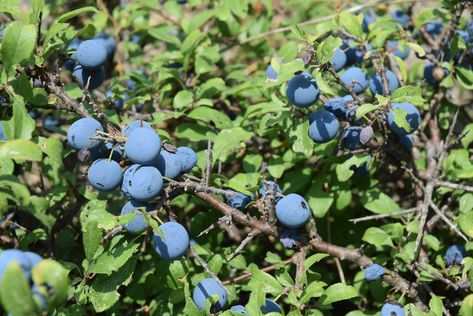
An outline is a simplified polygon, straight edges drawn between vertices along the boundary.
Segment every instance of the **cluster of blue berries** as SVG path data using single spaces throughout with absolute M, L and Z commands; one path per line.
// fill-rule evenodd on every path
M 68 50 L 76 49 L 76 52 L 71 55 L 71 60 L 68 60 L 64 65 L 65 68 L 71 70 L 73 73 L 73 77 L 77 80 L 80 85 L 84 87 L 88 85 L 89 89 L 96 89 L 105 81 L 105 69 L 104 65 L 108 58 L 113 56 L 116 46 L 116 42 L 114 38 L 104 33 L 101 33 L 93 38 L 88 40 L 82 41 L 78 39 L 73 40 L 68 46 Z

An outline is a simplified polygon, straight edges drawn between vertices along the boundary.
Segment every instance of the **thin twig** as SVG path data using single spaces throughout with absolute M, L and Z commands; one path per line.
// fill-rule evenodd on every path
M 218 277 L 209 267 L 205 261 L 199 256 L 195 250 L 192 245 L 189 248 L 192 256 L 194 257 L 205 270 L 214 280 L 224 288 L 228 295 L 229 294 L 230 296 L 230 293 L 228 289 L 227 289 L 225 285 Z
M 371 220 L 377 220 L 385 218 L 397 216 L 401 216 L 412 213 L 417 212 L 422 208 L 418 207 L 415 207 L 413 208 L 408 209 L 401 211 L 397 211 L 383 214 L 373 215 L 358 218 L 350 219 L 349 221 L 353 222 L 355 224 L 359 222 Z

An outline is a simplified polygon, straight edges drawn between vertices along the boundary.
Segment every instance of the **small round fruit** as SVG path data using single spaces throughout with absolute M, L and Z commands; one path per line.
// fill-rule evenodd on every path
M 445 255 L 445 260 L 448 266 L 449 265 L 459 265 L 463 259 L 463 258 L 467 256 L 467 253 L 464 247 L 457 245 L 453 245 L 448 248 Z
M 129 133 L 127 140 L 125 144 L 125 153 L 128 158 L 134 163 L 143 165 L 150 164 L 156 159 L 161 149 L 161 142 L 159 137 L 153 129 L 147 128 L 137 128 Z
M 26 277 L 28 278 L 30 277 L 31 263 L 27 256 L 25 256 L 23 252 L 19 250 L 15 249 L 10 249 L 4 250 L 0 253 L 0 279 L 2 278 L 7 267 L 13 262 L 17 262 L 21 267 Z
M 6 137 L 4 133 L 3 126 L 2 122 L 0 122 L 0 141 L 2 141 L 6 140 Z
M 230 310 L 231 311 L 233 312 L 242 314 L 247 315 L 245 307 L 242 305 L 235 305 L 231 307 Z
M 87 175 L 89 183 L 97 190 L 107 192 L 115 189 L 122 183 L 123 175 L 120 165 L 116 161 L 112 160 L 104 159 L 98 159 L 92 163 L 88 171 L 88 175 Z
M 354 101 L 352 95 L 348 95 L 343 97 L 335 97 L 327 100 L 324 104 L 324 109 L 334 114 L 338 119 L 343 120 L 351 120 L 355 116 L 357 107 L 354 105 Z
M 435 85 L 442 81 L 444 77 L 448 75 L 448 70 L 439 66 L 437 66 L 431 63 L 428 63 L 425 67 L 423 72 L 424 78 L 426 82 L 432 85 Z
M 159 235 L 155 233 L 153 237 L 153 243 L 155 250 L 160 257 L 166 260 L 174 260 L 178 259 L 183 256 L 189 247 L 190 242 L 188 233 L 184 227 L 180 224 L 175 222 L 167 222 L 159 226 L 164 238 Z
M 387 48 L 392 49 L 393 47 L 394 51 L 393 52 L 395 56 L 396 56 L 404 60 L 405 59 L 409 56 L 410 50 L 410 49 L 407 45 L 403 46 L 399 45 L 399 42 L 395 40 L 390 40 L 388 41 L 387 42 Z
M 399 22 L 401 24 L 403 28 L 405 28 L 410 19 L 409 15 L 406 13 L 402 11 L 398 10 L 394 10 L 391 14 L 391 16 L 394 20 Z
M 195 152 L 192 148 L 183 146 L 177 148 L 176 154 L 177 154 L 181 162 L 181 168 L 182 172 L 189 172 L 197 163 L 197 156 Z
M 278 74 L 272 66 L 271 64 L 267 67 L 266 71 L 266 75 L 267 79 L 277 80 L 278 76 Z
M 362 147 L 362 145 L 360 141 L 360 134 L 362 130 L 362 126 L 352 126 L 348 128 L 347 128 L 343 134 L 342 135 L 342 146 L 349 149 L 354 150 L 358 149 Z
M 69 128 L 67 132 L 67 136 L 68 142 L 72 147 L 78 150 L 85 148 L 92 148 L 99 145 L 101 142 L 97 140 L 90 139 L 95 135 L 97 131 L 103 131 L 103 127 L 101 125 L 97 120 L 90 118 L 81 118 L 73 123 Z
M 94 40 L 101 41 L 102 43 L 105 47 L 107 52 L 107 56 L 109 57 L 112 56 L 116 48 L 116 42 L 115 38 L 109 35 L 104 32 L 101 32 L 101 33 L 97 35 L 94 39 Z
M 91 40 L 87 40 L 79 44 L 79 45 L 75 54 L 76 59 L 80 65 L 87 69 L 95 69 L 101 67 L 105 62 L 107 58 L 107 50 L 102 40 L 93 39 Z
M 273 181 L 267 181 L 263 183 L 262 183 L 259 189 L 259 195 L 263 198 L 265 198 L 267 194 L 273 194 L 275 197 L 275 202 L 278 202 L 282 197 L 282 193 L 283 193 L 281 189 L 277 183 Z
M 161 150 L 153 164 L 160 172 L 163 176 L 172 179 L 174 179 L 180 175 L 182 169 L 181 161 L 178 155 L 174 153 L 169 152 L 165 150 Z
M 150 124 L 142 120 L 136 120 L 126 126 L 123 132 L 127 136 L 129 136 L 131 132 L 138 128 L 151 128 Z
M 318 110 L 318 111 L 311 113 L 309 119 L 310 124 L 308 132 L 309 137 L 315 142 L 320 143 L 324 143 L 329 141 L 334 138 L 337 134 L 339 130 L 339 122 L 336 116 L 330 112 L 326 110 Z
M 337 72 L 343 68 L 346 65 L 347 61 L 347 57 L 345 53 L 342 49 L 338 48 L 334 51 L 334 53 L 330 61 L 334 68 Z
M 409 103 L 392 103 L 392 109 L 388 114 L 387 122 L 390 129 L 395 133 L 401 135 L 411 134 L 413 132 L 419 127 L 420 121 L 420 114 L 416 107 Z M 406 130 L 406 129 L 397 125 L 394 119 L 395 118 L 393 110 L 397 109 L 403 109 L 406 113 L 406 119 L 410 127 L 410 130 Z
M 342 74 L 341 79 L 347 86 L 352 87 L 353 91 L 357 94 L 362 93 L 368 86 L 368 78 L 366 74 L 358 67 L 352 67 L 348 69 Z
M 130 200 L 122 207 L 120 215 L 122 216 L 128 214 L 135 211 L 137 215 L 129 222 L 124 225 L 124 227 L 128 232 L 135 233 L 144 230 L 147 226 L 146 222 L 141 212 L 145 211 L 148 212 L 152 209 L 151 206 L 148 205 L 139 201 Z
M 283 246 L 288 249 L 292 249 L 297 248 L 298 244 L 301 242 L 303 237 L 301 233 L 297 230 L 285 230 L 281 235 L 279 239 Z
M 161 174 L 157 168 L 150 166 L 132 165 L 124 173 L 122 185 L 122 190 L 128 198 L 144 202 L 149 201 L 158 196 L 163 186 L 163 179 Z
M 265 299 L 265 306 L 264 304 L 261 308 L 261 312 L 264 313 L 274 313 L 272 312 L 278 313 L 282 313 L 282 311 L 279 305 L 275 302 L 269 299 Z
M 239 192 L 234 192 L 234 194 L 230 194 L 226 196 L 226 201 L 228 205 L 232 207 L 240 210 L 244 210 L 248 204 L 252 201 L 252 197 Z
M 385 91 L 384 84 L 382 77 L 378 74 L 371 76 L 369 83 L 370 90 L 373 95 L 379 94 L 380 95 L 386 95 Z M 388 85 L 389 93 L 393 92 L 399 87 L 399 83 L 397 78 L 395 74 L 391 71 L 387 69 L 385 73 Z
M 425 31 L 432 37 L 434 38 L 439 36 L 442 33 L 443 29 L 443 24 L 437 21 L 427 23 L 424 27 Z
M 320 91 L 316 83 L 315 79 L 312 78 L 308 72 L 304 72 L 294 76 L 288 81 L 286 91 L 286 95 L 290 103 L 291 103 L 297 107 L 303 108 L 308 107 L 314 104 L 318 99 L 320 95 Z
M 365 33 L 368 33 L 369 31 L 369 25 L 376 21 L 376 16 L 373 15 L 369 12 L 365 12 L 363 16 L 362 28 Z
M 385 270 L 384 267 L 381 266 L 377 264 L 371 264 L 371 265 L 365 268 L 364 272 L 365 280 L 368 281 L 372 281 L 380 279 L 383 275 Z
M 211 300 L 212 306 L 212 311 L 215 312 L 219 311 L 223 309 L 227 302 L 227 294 L 224 288 L 216 281 L 212 278 L 208 278 L 199 282 L 194 289 L 193 294 L 193 300 L 196 305 L 199 309 L 203 310 L 205 309 L 206 301 L 207 299 Z M 218 300 L 214 302 L 212 295 L 216 294 L 218 296 Z
M 381 316 L 403 316 L 405 315 L 403 306 L 401 306 L 395 303 L 385 303 L 382 308 L 381 311 Z
M 88 89 L 91 90 L 98 88 L 105 80 L 105 70 L 102 66 L 96 69 L 87 69 L 82 67 L 84 66 L 77 64 L 73 70 L 73 76 L 81 86 L 85 87 L 89 83 Z
M 276 216 L 278 220 L 283 226 L 288 228 L 295 229 L 305 225 L 309 219 L 311 215 L 311 211 L 307 202 L 303 197 L 297 194 L 289 194 L 277 202 L 276 207 Z

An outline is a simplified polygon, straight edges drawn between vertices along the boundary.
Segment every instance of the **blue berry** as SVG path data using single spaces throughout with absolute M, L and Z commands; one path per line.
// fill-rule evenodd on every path
M 105 48 L 107 52 L 108 57 L 112 56 L 116 48 L 116 43 L 115 38 L 109 35 L 104 32 L 100 32 L 94 39 L 94 40 L 101 41 Z
M 439 22 L 435 21 L 433 22 L 427 23 L 424 27 L 425 31 L 432 37 L 434 38 L 439 36 L 442 33 L 443 29 L 443 24 Z
M 376 16 L 372 15 L 370 12 L 366 12 L 363 17 L 362 28 L 364 32 L 368 33 L 369 31 L 369 25 L 371 25 L 376 20 Z
M 410 49 L 407 45 L 403 47 L 404 46 L 399 45 L 399 42 L 395 40 L 390 40 L 388 41 L 387 42 L 387 48 L 389 49 L 394 48 L 394 55 L 404 60 L 405 59 L 409 56 L 410 50 Z
M 181 162 L 180 158 L 177 154 L 169 152 L 165 150 L 161 150 L 153 164 L 160 172 L 163 176 L 172 179 L 174 179 L 180 175 L 181 171 Z
M 368 78 L 366 74 L 360 68 L 356 67 L 352 67 L 348 69 L 342 74 L 341 79 L 346 85 L 352 87 L 354 92 L 357 94 L 362 93 L 368 86 Z
M 15 249 L 9 249 L 1 252 L 0 255 L 0 279 L 3 278 L 4 273 L 7 267 L 13 262 L 17 262 L 21 267 L 24 273 L 26 278 L 30 278 L 31 272 L 32 265 L 28 257 L 24 255 L 22 251 Z
M 407 112 L 406 119 L 410 126 L 411 131 L 406 131 L 405 129 L 400 127 L 395 123 L 394 118 L 394 114 L 391 110 L 388 114 L 387 120 L 388 126 L 393 132 L 400 135 L 404 135 L 409 134 L 415 131 L 419 127 L 420 121 L 420 114 L 416 107 L 409 103 L 392 103 L 392 109 L 401 109 Z
M 157 168 L 150 166 L 141 166 L 136 164 L 129 167 L 125 172 L 123 176 L 122 190 L 128 198 L 144 202 L 149 201 L 156 197 L 163 187 L 163 181 L 161 173 L 159 172 Z
M 308 107 L 314 104 L 318 99 L 320 95 L 320 91 L 316 83 L 315 79 L 312 78 L 309 73 L 305 72 L 294 76 L 288 81 L 286 91 L 286 95 L 290 103 L 291 103 L 297 107 L 302 107 L 300 108 Z
M 327 100 L 324 104 L 324 109 L 334 114 L 338 119 L 343 120 L 351 120 L 356 113 L 357 106 L 353 105 L 354 101 L 351 95 L 348 95 L 343 97 L 335 97 Z
M 369 83 L 370 90 L 373 95 L 377 94 L 384 95 L 386 94 L 384 90 L 384 84 L 382 78 L 379 74 L 376 74 L 371 76 Z M 387 71 L 385 72 L 389 90 L 389 94 L 395 91 L 399 86 L 399 82 L 398 82 L 397 78 L 393 72 L 389 70 L 385 70 Z
M 141 202 L 133 200 L 130 200 L 122 207 L 120 215 L 122 216 L 128 214 L 132 212 L 136 212 L 137 214 L 132 220 L 124 225 L 124 228 L 129 232 L 133 233 L 138 232 L 144 230 L 147 226 L 145 219 L 141 213 L 143 210 L 147 212 L 151 211 L 151 206 Z
M 354 42 L 351 40 L 347 40 L 349 41 L 344 41 L 341 47 L 345 52 L 347 59 L 347 63 L 345 64 L 350 65 L 356 63 L 361 63 L 364 59 L 364 53 L 372 50 L 375 48 L 370 44 L 366 44 L 364 47 L 360 45 L 355 46 L 351 46 Z
M 159 137 L 153 129 L 147 128 L 137 128 L 129 133 L 127 140 L 125 144 L 125 154 L 132 162 L 143 165 L 147 164 L 151 164 L 158 156 L 160 152 L 161 148 L 161 142 Z
M 303 237 L 301 233 L 297 230 L 285 230 L 281 235 L 279 239 L 285 248 L 292 249 L 297 247 L 298 246 L 298 242 L 301 242 Z
M 91 137 L 95 136 L 97 131 L 103 131 L 103 127 L 101 125 L 97 120 L 90 118 L 81 118 L 73 123 L 69 128 L 67 134 L 67 139 L 69 144 L 74 148 L 78 150 L 85 148 L 91 148 L 99 145 L 101 141 L 93 140 L 92 141 Z
M 219 311 L 224 308 L 227 302 L 227 294 L 224 288 L 212 278 L 208 278 L 199 282 L 194 289 L 193 294 L 193 300 L 196 305 L 199 309 L 204 310 L 207 298 L 211 299 L 212 307 L 212 311 L 215 312 Z M 218 297 L 218 301 L 213 301 L 212 295 L 216 294 Z
M 277 183 L 273 181 L 267 181 L 264 183 L 262 183 L 258 191 L 260 196 L 264 199 L 266 195 L 270 193 L 274 195 L 275 199 L 275 202 L 277 202 L 282 198 L 281 195 L 283 193 L 281 189 Z
M 0 141 L 2 141 L 6 140 L 6 137 L 4 133 L 3 126 L 2 122 L 0 122 Z
M 307 202 L 303 197 L 297 194 L 289 194 L 277 202 L 276 207 L 276 216 L 278 220 L 283 226 L 288 228 L 295 229 L 300 227 L 306 224 L 309 219 L 311 215 L 311 211 Z
M 466 28 L 466 29 L 468 33 L 470 38 L 473 38 L 473 20 L 470 20 L 467 25 Z
M 437 84 L 447 75 L 448 75 L 448 70 L 439 66 L 437 66 L 431 63 L 427 63 L 424 69 L 424 78 L 426 82 L 432 85 L 436 85 Z
M 269 299 L 265 299 L 265 306 L 264 304 L 261 308 L 261 312 L 266 313 L 271 313 L 275 312 L 278 313 L 282 313 L 282 311 L 278 304 L 273 301 Z
M 404 316 L 404 310 L 403 306 L 401 306 L 395 303 L 385 303 L 382 308 L 381 311 L 381 316 Z
M 51 115 L 49 115 L 44 118 L 43 123 L 44 128 L 49 131 L 54 131 L 54 128 L 56 128 L 60 126 L 60 120 Z
M 455 33 L 456 34 L 463 39 L 466 44 L 468 44 L 469 43 L 471 38 L 469 33 L 467 32 L 469 31 L 463 30 L 456 30 Z
M 110 191 L 115 189 L 122 183 L 123 175 L 120 165 L 116 161 L 112 160 L 104 159 L 98 159 L 92 163 L 88 171 L 88 180 L 92 186 L 96 189 L 100 191 Z
M 232 207 L 240 210 L 244 210 L 248 204 L 252 201 L 252 197 L 239 192 L 234 192 L 234 194 L 228 195 L 226 197 L 226 201 L 228 205 Z
M 448 248 L 445 255 L 445 260 L 448 266 L 449 265 L 460 265 L 463 258 L 467 256 L 467 252 L 466 252 L 465 248 L 459 245 L 453 245 Z
M 397 135 L 400 144 L 403 149 L 408 152 L 411 152 L 413 145 L 413 139 L 412 135 L 408 134 L 407 135 L 399 134 L 401 135 Z
M 176 154 L 177 154 L 180 160 L 181 164 L 181 168 L 182 172 L 187 172 L 191 171 L 193 167 L 197 164 L 197 156 L 195 152 L 192 148 L 183 146 L 177 148 Z
M 347 61 L 347 57 L 345 53 L 342 49 L 338 48 L 335 50 L 330 62 L 331 62 L 335 70 L 338 71 L 340 70 L 346 65 Z
M 107 50 L 102 40 L 91 39 L 93 40 L 87 40 L 79 44 L 79 45 L 75 54 L 75 57 L 78 63 L 86 69 L 95 69 L 101 67 L 105 62 L 107 58 Z
M 45 310 L 47 307 L 47 302 L 46 298 L 40 290 L 40 288 L 37 284 L 33 284 L 32 288 L 31 289 L 32 295 L 35 300 L 38 304 L 41 310 Z
M 362 146 L 361 142 L 360 141 L 360 132 L 361 134 L 362 127 L 358 126 L 352 126 L 345 130 L 345 131 L 342 136 L 342 146 L 351 150 L 355 150 L 361 148 Z
M 371 265 L 365 268 L 364 272 L 365 280 L 370 281 L 377 280 L 381 278 L 384 273 L 385 269 L 381 266 L 377 264 L 371 264 Z
M 178 259 L 184 255 L 188 248 L 190 243 L 189 236 L 185 228 L 181 224 L 174 222 L 167 222 L 159 226 L 164 238 L 155 233 L 153 237 L 153 243 L 155 250 L 160 257 L 166 260 L 174 260 Z
M 266 71 L 266 75 L 267 79 L 277 80 L 278 76 L 278 74 L 272 66 L 271 64 L 267 67 Z
M 329 141 L 334 138 L 337 134 L 339 130 L 339 122 L 336 116 L 330 112 L 326 110 L 318 110 L 318 111 L 311 113 L 309 119 L 310 124 L 308 132 L 309 137 L 315 142 L 320 143 L 324 143 Z
M 94 161 L 101 158 L 109 158 L 114 159 L 112 160 L 119 161 L 123 156 L 123 154 L 119 147 L 113 144 L 108 142 L 109 143 L 100 143 L 100 145 L 92 148 L 89 150 L 90 154 L 90 158 L 93 162 Z M 113 149 L 113 152 L 111 156 L 111 158 L 110 154 Z
M 151 128 L 150 124 L 142 120 L 136 120 L 126 126 L 124 130 L 124 134 L 127 136 L 129 136 L 132 131 L 138 128 L 144 127 L 145 128 Z
M 242 314 L 247 315 L 245 307 L 241 305 L 235 305 L 231 307 L 230 310 L 236 313 L 238 313 Z
M 401 24 L 403 28 L 405 28 L 410 19 L 409 15 L 406 13 L 399 10 L 394 10 L 391 14 L 391 18 L 392 16 L 393 20 L 397 21 Z
M 73 68 L 73 76 L 82 87 L 85 87 L 89 83 L 88 89 L 92 90 L 97 88 L 105 81 L 105 70 L 102 66 L 96 69 L 85 69 L 82 65 L 78 64 Z

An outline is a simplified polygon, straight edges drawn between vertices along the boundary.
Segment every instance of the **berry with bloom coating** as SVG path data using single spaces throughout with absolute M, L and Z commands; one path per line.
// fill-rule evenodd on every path
M 315 79 L 312 78 L 308 72 L 303 72 L 292 77 L 287 84 L 286 95 L 290 103 L 291 103 L 297 107 L 308 107 L 314 104 L 318 99 L 320 95 L 320 91 L 316 83 Z
M 334 53 L 330 61 L 336 71 L 338 71 L 342 69 L 345 66 L 347 62 L 347 58 L 346 54 L 341 48 L 337 48 L 334 52 Z
M 128 198 L 144 202 L 151 200 L 157 196 L 163 187 L 163 179 L 161 174 L 157 168 L 150 166 L 143 166 L 136 164 L 129 167 L 125 172 L 123 176 L 122 190 Z
M 260 196 L 264 199 L 266 195 L 270 193 L 274 195 L 275 201 L 276 202 L 278 202 L 282 197 L 281 198 L 282 191 L 278 184 L 276 182 L 272 181 L 267 181 L 263 183 L 262 183 L 258 191 Z
M 420 114 L 416 107 L 409 103 L 392 103 L 392 110 L 388 113 L 387 122 L 388 126 L 390 130 L 397 134 L 402 135 L 410 134 L 416 130 L 419 126 L 420 122 Z M 393 110 L 400 109 L 406 112 L 406 119 L 411 129 L 407 130 L 403 127 L 398 126 L 395 121 L 395 116 Z
M 370 281 L 377 280 L 383 276 L 385 270 L 384 267 L 381 266 L 377 264 L 373 264 L 365 268 L 364 272 L 365 280 Z
M 384 83 L 382 77 L 378 74 L 371 76 L 369 83 L 370 90 L 373 95 L 377 94 L 384 95 L 385 95 Z M 388 85 L 389 93 L 391 93 L 395 91 L 399 86 L 399 82 L 398 82 L 397 78 L 393 72 L 389 70 L 385 70 L 387 71 L 385 72 Z
M 97 131 L 103 131 L 103 127 L 101 125 L 97 120 L 90 118 L 81 118 L 73 123 L 69 128 L 67 134 L 68 143 L 74 148 L 78 150 L 85 148 L 91 148 L 99 145 L 100 141 L 90 139 L 95 135 Z
M 166 260 L 174 260 L 178 259 L 183 256 L 189 247 L 190 241 L 189 236 L 185 228 L 181 224 L 174 222 L 167 222 L 159 226 L 159 227 L 162 232 L 163 237 L 155 233 L 153 237 L 153 243 L 155 250 L 160 257 Z
M 172 179 L 174 179 L 180 175 L 182 166 L 180 158 L 177 154 L 169 152 L 163 149 L 158 155 L 153 164 L 160 172 L 163 176 Z
M 264 304 L 261 308 L 261 312 L 266 313 L 271 313 L 275 312 L 278 313 L 282 313 L 282 311 L 278 304 L 273 301 L 269 299 L 266 299 L 265 302 L 265 306 Z
M 285 230 L 281 235 L 279 239 L 285 248 L 291 249 L 296 248 L 299 242 L 301 242 L 303 237 L 301 233 L 297 230 Z
M 126 136 L 129 136 L 131 132 L 138 128 L 151 128 L 150 124 L 145 121 L 141 120 L 136 120 L 126 126 L 123 132 Z
M 266 71 L 266 75 L 267 79 L 277 80 L 278 76 L 278 74 L 272 66 L 271 64 L 267 67 Z
M 212 311 L 215 312 L 220 311 L 226 305 L 227 301 L 227 294 L 224 288 L 216 281 L 212 278 L 208 278 L 199 282 L 195 288 L 193 292 L 193 300 L 197 307 L 203 310 L 205 309 L 205 304 L 208 297 L 211 301 L 212 305 Z M 216 294 L 218 296 L 218 300 L 215 302 L 212 296 L 212 295 Z
M 132 220 L 124 225 L 124 228 L 129 232 L 133 233 L 138 232 L 144 230 L 147 226 L 146 222 L 141 212 L 145 211 L 148 212 L 152 210 L 152 207 L 144 203 L 138 201 L 130 200 L 122 207 L 120 215 L 121 216 L 134 212 L 137 214 Z
M 399 305 L 395 303 L 385 303 L 382 308 L 381 311 L 381 316 L 403 316 L 405 315 L 403 306 Z
M 89 91 L 98 88 L 102 84 L 105 79 L 105 70 L 102 66 L 96 69 L 85 69 L 82 65 L 78 64 L 73 68 L 73 77 L 77 80 L 80 85 L 84 87 L 88 84 Z
M 463 259 L 463 258 L 467 256 L 467 253 L 464 247 L 457 245 L 453 245 L 448 248 L 445 255 L 445 258 L 447 265 L 459 265 Z
M 226 201 L 228 205 L 232 207 L 240 210 L 244 210 L 248 204 L 252 201 L 252 197 L 239 192 L 234 192 L 234 194 L 230 194 L 226 196 Z
M 362 147 L 362 143 L 360 141 L 360 134 L 362 130 L 362 126 L 352 126 L 345 130 L 345 131 L 342 136 L 342 146 L 349 149 L 354 150 L 358 149 Z
M 159 137 L 155 131 L 149 128 L 137 128 L 129 133 L 127 140 L 125 144 L 125 153 L 128 158 L 134 163 L 144 165 L 148 164 L 152 164 L 157 157 L 160 152 L 161 148 L 161 142 Z
M 105 62 L 107 58 L 107 50 L 102 40 L 91 39 L 93 40 L 87 40 L 80 43 L 75 54 L 75 57 L 78 63 L 87 69 L 95 69 L 101 67 Z
M 410 19 L 409 15 L 406 13 L 402 11 L 398 10 L 394 10 L 391 14 L 391 16 L 394 20 L 399 22 L 401 24 L 403 28 L 405 28 Z
M 88 171 L 88 180 L 92 186 L 96 189 L 100 191 L 110 191 L 118 187 L 122 183 L 123 175 L 120 165 L 116 161 L 112 160 L 104 159 L 98 159 L 92 163 Z
M 390 40 L 388 41 L 387 42 L 387 48 L 391 49 L 392 47 L 394 50 L 394 55 L 397 56 L 402 59 L 406 59 L 409 55 L 410 51 L 410 48 L 406 45 L 407 46 L 403 46 L 399 45 L 399 42 L 395 40 Z
M 355 116 L 357 107 L 353 104 L 354 102 L 352 95 L 348 95 L 343 97 L 335 97 L 327 100 L 324 104 L 324 109 L 334 114 L 338 119 L 343 120 L 351 120 Z
M 309 119 L 310 124 L 308 132 L 309 137 L 315 142 L 320 143 L 324 143 L 329 141 L 334 138 L 337 134 L 339 130 L 339 122 L 336 116 L 330 112 L 326 110 L 318 110 L 318 111 L 311 113 Z
M 177 154 L 180 160 L 181 164 L 181 168 L 182 172 L 188 172 L 196 165 L 197 161 L 197 156 L 194 150 L 189 147 L 182 146 L 177 148 L 176 154 Z
M 347 86 L 352 87 L 353 91 L 357 94 L 361 93 L 367 88 L 369 83 L 367 75 L 363 72 L 361 68 L 357 67 L 352 67 L 348 69 L 342 74 L 341 79 Z
M 279 222 L 285 227 L 293 229 L 298 228 L 306 224 L 309 219 L 311 215 L 311 211 L 307 202 L 303 197 L 297 194 L 289 194 L 277 202 L 276 207 L 276 216 Z
M 235 305 L 233 306 L 229 309 L 233 312 L 242 314 L 247 315 L 245 307 L 241 305 Z

